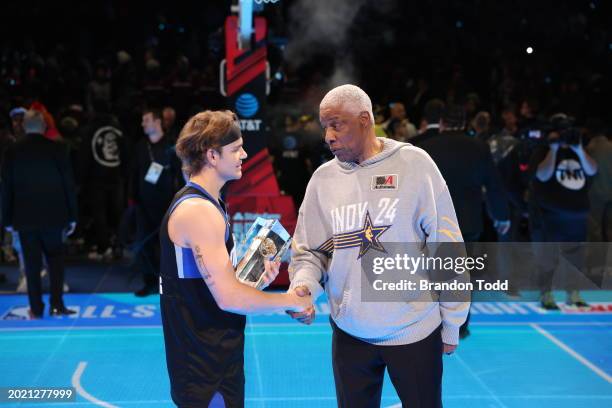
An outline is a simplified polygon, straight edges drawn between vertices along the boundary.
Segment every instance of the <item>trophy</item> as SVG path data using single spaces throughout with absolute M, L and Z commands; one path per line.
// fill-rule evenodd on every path
M 246 247 L 246 251 L 236 268 L 236 277 L 242 282 L 261 290 L 264 283 L 263 278 L 265 270 L 264 267 L 264 260 L 267 259 L 273 261 L 281 260 L 291 246 L 291 237 L 278 220 L 268 219 L 258 217 L 254 222 L 248 231 L 243 242 Z

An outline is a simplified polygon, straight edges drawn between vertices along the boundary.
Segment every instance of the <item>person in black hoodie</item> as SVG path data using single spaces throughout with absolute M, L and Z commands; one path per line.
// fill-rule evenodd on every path
M 185 181 L 181 169 L 181 163 L 176 154 L 174 143 L 164 133 L 162 126 L 162 113 L 156 109 L 148 109 L 143 112 L 142 119 L 142 127 L 147 137 L 139 141 L 135 147 L 130 186 L 130 200 L 137 208 L 138 231 L 137 236 L 138 245 L 136 265 L 143 275 L 144 286 L 134 294 L 138 296 L 145 296 L 157 292 L 157 276 L 159 272 L 160 251 L 159 242 L 159 227 L 166 211 L 176 192 L 183 186 Z
M 64 268 L 63 253 L 63 242 L 66 236 L 72 234 L 76 227 L 77 209 L 73 176 L 67 149 L 64 145 L 45 138 L 46 123 L 42 114 L 36 111 L 27 111 L 24 117 L 25 136 L 7 149 L 2 167 L 2 218 L 5 228 L 19 233 L 24 256 L 31 318 L 42 318 L 44 310 L 40 273 L 42 266 L 43 254 L 47 262 L 50 279 L 50 315 L 64 315 L 76 313 L 64 306 L 63 297 Z
M 508 204 L 497 170 L 493 162 L 489 148 L 486 143 L 476 138 L 468 136 L 464 133 L 465 123 L 465 115 L 462 107 L 456 106 L 449 106 L 444 111 L 440 124 L 440 133 L 430 135 L 416 145 L 425 150 L 435 162 L 448 186 L 462 234 L 465 242 L 474 242 L 478 241 L 483 231 L 482 209 L 483 187 L 487 190 L 485 198 L 489 214 L 493 221 L 499 234 L 505 234 L 510 227 Z M 461 328 L 460 333 L 462 338 L 470 334 L 467 328 L 469 317 Z
M 124 187 L 124 181 L 126 173 L 126 162 L 124 137 L 118 119 L 110 113 L 110 104 L 105 100 L 100 99 L 93 102 L 96 111 L 88 125 L 84 128 L 79 156 L 78 165 L 79 184 L 89 203 L 93 218 L 94 243 L 96 247 L 87 257 L 94 260 L 110 259 L 112 257 L 111 238 L 117 229 L 123 207 Z
M 418 135 L 411 139 L 409 142 L 417 146 L 424 141 L 439 134 L 440 128 L 440 120 L 445 109 L 445 105 L 443 101 L 439 99 L 432 99 L 425 104 Z
M 445 112 L 441 120 L 440 133 L 419 142 L 417 146 L 428 152 L 439 168 L 449 188 L 464 240 L 468 242 L 478 241 L 483 229 L 481 213 L 482 193 L 482 188 L 486 187 L 486 200 L 489 212 L 494 221 L 506 223 L 500 227 L 504 230 L 509 224 L 508 207 L 497 170 L 494 165 L 489 148 L 483 141 L 467 136 L 463 131 L 465 124 L 463 109 L 459 107 L 451 106 Z

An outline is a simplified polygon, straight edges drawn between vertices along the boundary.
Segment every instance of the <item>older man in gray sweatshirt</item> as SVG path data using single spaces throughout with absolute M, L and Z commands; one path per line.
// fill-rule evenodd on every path
M 469 302 L 458 301 L 402 302 L 361 302 L 361 258 L 369 251 L 385 252 L 384 242 L 406 243 L 461 242 L 462 238 L 449 192 L 445 182 L 432 159 L 422 150 L 411 145 L 375 136 L 371 100 L 363 90 L 353 85 L 345 85 L 332 89 L 320 103 L 320 121 L 324 129 L 325 140 L 336 158 L 317 169 L 311 178 L 299 213 L 290 268 L 291 290 L 316 297 L 322 293 L 324 284 L 330 308 L 333 332 L 332 355 L 338 407 L 379 407 L 385 367 L 404 406 L 426 408 L 441 407 L 442 353 L 451 353 L 457 348 L 459 329 L 469 311 Z M 314 308 L 293 317 L 308 325 L 314 318 Z

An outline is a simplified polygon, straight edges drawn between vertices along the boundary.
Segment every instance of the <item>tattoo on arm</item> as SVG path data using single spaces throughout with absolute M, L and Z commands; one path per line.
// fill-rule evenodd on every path
M 196 262 L 197 265 L 204 279 L 207 283 L 209 285 L 213 285 L 212 277 L 205 267 L 203 260 L 203 255 L 201 250 L 199 246 L 196 245 L 194 249 L 195 253 L 194 255 Z

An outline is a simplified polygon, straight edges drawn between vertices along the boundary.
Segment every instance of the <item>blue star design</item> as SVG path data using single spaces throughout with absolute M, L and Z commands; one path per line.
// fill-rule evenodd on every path
M 381 235 L 385 232 L 391 227 L 390 225 L 377 227 L 373 225 L 369 212 L 367 212 L 363 230 L 358 234 L 361 239 L 360 252 L 358 259 L 365 255 L 370 248 L 373 248 L 381 252 L 386 253 L 384 246 L 380 243 L 379 239 Z
M 330 257 L 334 250 L 341 249 L 346 249 L 356 247 L 360 248 L 358 260 L 372 248 L 386 254 L 387 252 L 379 239 L 392 225 L 374 226 L 368 210 L 366 214 L 363 228 L 355 231 L 341 234 L 336 234 L 331 238 L 326 241 L 315 250 L 325 254 Z

